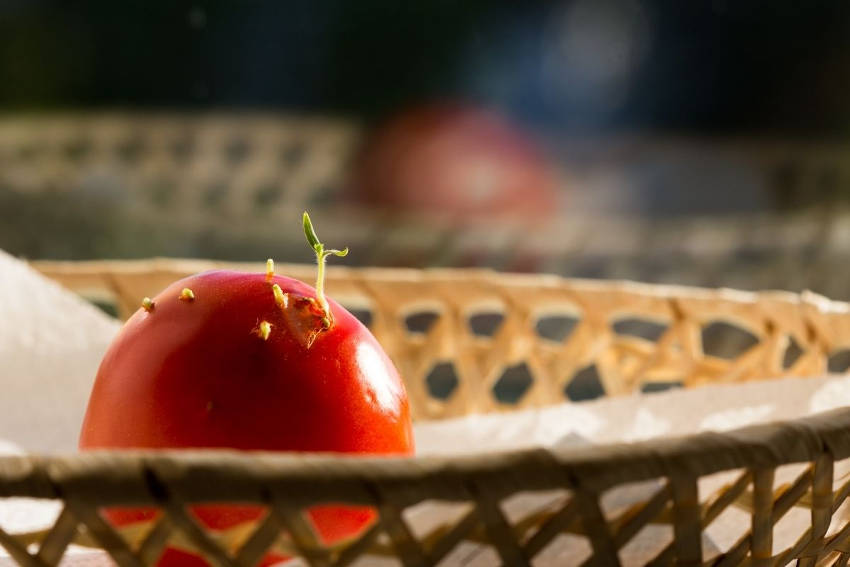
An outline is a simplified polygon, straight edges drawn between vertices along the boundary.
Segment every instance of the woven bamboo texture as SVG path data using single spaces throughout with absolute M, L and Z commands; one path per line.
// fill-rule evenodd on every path
M 254 565 L 270 549 L 299 556 L 312 565 L 621 565 L 631 542 L 645 530 L 660 529 L 669 535 L 645 563 L 656 565 L 846 565 L 850 556 L 850 517 L 845 512 L 850 491 L 850 410 L 843 409 L 808 418 L 740 430 L 634 444 L 573 449 L 532 450 L 456 458 L 356 459 L 331 456 L 240 454 L 226 452 L 96 453 L 66 457 L 9 457 L 0 459 L 0 496 L 61 500 L 63 507 L 51 529 L 30 533 L 0 533 L 0 543 L 20 565 L 56 565 L 71 541 L 104 548 L 119 566 L 153 564 L 166 545 L 202 553 L 214 565 Z M 418 419 L 507 409 L 494 392 L 507 371 L 524 363 L 530 382 L 516 403 L 522 408 L 562 402 L 579 369 L 595 366 L 607 394 L 623 394 L 649 382 L 677 381 L 688 387 L 710 381 L 740 381 L 787 374 L 810 375 L 824 372 L 829 354 L 849 344 L 848 306 L 812 294 L 750 293 L 460 271 L 336 270 L 329 272 L 328 293 L 350 306 L 370 311 L 372 329 L 401 368 Z M 37 263 L 36 267 L 79 292 L 109 294 L 126 309 L 180 276 L 213 266 L 209 262 L 160 260 L 140 262 L 73 264 Z M 378 519 L 355 539 L 329 546 L 320 541 L 303 511 L 325 502 L 366 505 L 378 511 Z M 211 532 L 200 525 L 186 507 L 209 502 L 258 503 L 268 512 L 261 520 L 223 532 Z M 713 357 L 704 352 L 705 329 L 720 322 L 745 330 L 755 341 L 734 358 Z M 155 522 L 117 530 L 105 521 L 99 510 L 116 505 L 153 505 L 163 512 Z M 705 546 L 707 530 L 733 513 L 745 516 L 739 537 L 727 549 L 711 550 Z M 427 386 L 430 369 L 444 361 L 457 368 L 457 385 L 448 395 L 436 398 Z M 560 340 L 541 335 L 540 320 L 566 314 L 576 321 Z M 458 509 L 424 525 L 412 518 L 417 507 L 450 503 Z M 794 514 L 806 518 L 785 548 L 775 546 L 774 531 Z M 654 338 L 623 334 L 622 320 L 658 322 Z M 610 494 L 634 486 L 641 488 L 627 506 L 611 507 Z M 477 313 L 500 314 L 499 325 L 485 333 L 471 321 Z M 437 314 L 423 330 L 411 329 L 410 316 L 425 308 Z M 278 272 L 309 280 L 311 266 L 279 266 Z M 576 539 L 584 543 L 583 552 L 562 553 Z
M 629 282 L 570 280 L 552 276 L 499 274 L 482 270 L 349 269 L 330 266 L 327 279 L 328 293 L 345 305 L 368 316 L 370 328 L 404 375 L 415 418 L 440 418 L 520 407 L 536 407 L 562 402 L 573 390 L 589 383 L 600 393 L 616 396 L 671 383 L 689 387 L 708 382 L 737 382 L 771 377 L 821 375 L 826 372 L 829 355 L 850 346 L 850 305 L 808 293 L 750 292 L 645 285 Z M 207 269 L 222 268 L 263 271 L 265 265 L 160 259 L 122 262 L 36 262 L 34 266 L 48 276 L 81 293 L 114 301 L 123 318 L 138 309 L 142 297 L 152 296 L 176 279 Z M 740 349 L 729 351 L 708 343 L 717 330 L 742 339 Z M 308 282 L 315 278 L 313 266 L 284 265 L 276 271 Z M 506 404 L 504 393 L 514 394 Z

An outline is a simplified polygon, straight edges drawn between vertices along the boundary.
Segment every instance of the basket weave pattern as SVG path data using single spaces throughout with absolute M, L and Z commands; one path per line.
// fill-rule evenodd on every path
M 56 565 L 71 540 L 103 547 L 122 566 L 152 564 L 166 544 L 199 551 L 216 565 L 253 565 L 270 548 L 304 557 L 312 565 L 376 564 L 391 556 L 404 565 L 467 564 L 464 545 L 489 547 L 495 563 L 518 565 L 620 564 L 623 549 L 641 530 L 661 526 L 671 530 L 669 541 L 654 554 L 651 565 L 784 565 L 796 559 L 799 565 L 846 565 L 850 556 L 850 521 L 840 510 L 850 493 L 844 460 L 850 458 L 850 410 L 840 410 L 792 422 L 629 445 L 565 450 L 534 450 L 460 458 L 358 459 L 324 456 L 240 455 L 226 452 L 137 454 L 96 453 L 63 458 L 10 457 L 0 460 L 0 497 L 25 496 L 63 500 L 63 509 L 51 530 L 11 535 L 0 530 L 0 542 L 21 565 Z M 688 386 L 710 381 L 739 381 L 786 374 L 812 375 L 824 372 L 829 353 L 849 343 L 847 306 L 810 294 L 746 293 L 451 271 L 336 270 L 329 273 L 329 293 L 346 304 L 371 310 L 373 330 L 405 375 L 416 416 L 421 419 L 505 409 L 492 390 L 503 371 L 524 361 L 533 380 L 517 405 L 530 407 L 563 402 L 563 388 L 577 369 L 595 364 L 607 394 L 629 393 L 645 382 L 677 380 Z M 141 263 L 37 264 L 39 269 L 78 290 L 109 292 L 126 310 L 179 276 L 212 266 L 204 262 L 158 261 Z M 330 502 L 373 506 L 380 519 L 355 540 L 332 546 L 321 544 L 302 512 L 310 506 Z M 214 534 L 199 526 L 185 506 L 216 501 L 261 503 L 269 513 L 257 523 Z M 702 348 L 703 327 L 719 320 L 746 329 L 758 341 L 731 361 L 705 355 Z M 710 558 L 704 548 L 704 530 L 733 508 L 749 516 L 748 526 L 733 545 Z M 104 506 L 153 504 L 165 512 L 157 522 L 116 531 L 97 512 Z M 424 529 L 408 521 L 411 509 L 432 501 L 461 503 L 462 511 Z M 773 549 L 774 526 L 793 510 L 805 510 L 811 519 L 789 548 Z M 458 384 L 446 399 L 436 399 L 427 388 L 428 370 L 443 360 L 456 365 Z M 615 333 L 614 322 L 627 316 L 662 322 L 664 329 L 655 341 Z M 573 313 L 579 321 L 561 343 L 540 336 L 537 321 L 552 314 Z M 608 510 L 605 496 L 620 487 L 649 482 L 650 487 L 624 509 Z M 502 313 L 501 326 L 489 337 L 479 336 L 470 328 L 469 316 L 484 309 Z M 410 333 L 404 317 L 425 306 L 439 315 L 425 333 Z M 584 538 L 586 556 L 556 556 L 563 537 Z M 531 493 L 547 493 L 541 504 L 511 510 L 510 500 Z M 278 271 L 303 279 L 311 278 L 313 268 L 292 266 Z M 791 365 L 784 363 L 790 342 L 800 351 Z M 720 472 L 729 480 L 713 485 L 706 482 Z M 798 467 L 786 482 L 784 466 Z
M 618 395 L 637 391 L 649 382 L 679 382 L 688 387 L 708 382 L 735 382 L 788 375 L 801 376 L 824 374 L 830 354 L 850 345 L 850 305 L 809 293 L 765 292 L 759 293 L 567 279 L 551 276 L 506 275 L 483 270 L 436 270 L 352 269 L 329 267 L 327 279 L 328 292 L 342 304 L 371 313 L 371 330 L 400 369 L 410 396 L 415 419 L 438 418 L 521 407 L 537 407 L 565 401 L 564 390 L 581 370 L 594 366 L 606 395 Z M 231 268 L 262 272 L 264 265 L 162 259 L 150 261 L 106 262 L 37 262 L 34 267 L 72 289 L 115 301 L 123 318 L 138 309 L 142 297 L 153 295 L 175 280 L 206 269 Z M 752 345 L 733 359 L 724 359 L 704 352 L 703 331 L 720 321 L 751 335 Z M 510 369 L 525 365 L 529 386 L 515 405 L 502 404 L 492 390 Z M 456 372 L 457 387 L 443 400 L 429 392 L 427 376 L 439 363 L 450 363 Z M 618 322 L 649 322 L 661 330 L 653 340 L 616 332 Z M 564 337 L 547 338 L 539 332 L 539 322 L 561 316 L 575 325 Z M 470 322 L 480 313 L 498 316 L 501 324 L 488 336 L 477 335 Z M 309 282 L 315 277 L 312 266 L 284 265 L 277 272 Z M 412 333 L 405 322 L 420 314 L 433 319 L 427 329 Z M 799 356 L 787 365 L 786 353 L 793 343 Z

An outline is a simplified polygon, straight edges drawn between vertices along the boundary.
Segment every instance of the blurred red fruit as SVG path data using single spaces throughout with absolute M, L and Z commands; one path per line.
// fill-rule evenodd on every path
M 354 168 L 350 186 L 357 201 L 376 207 L 408 212 L 459 215 L 464 219 L 503 217 L 514 219 L 539 220 L 557 211 L 557 185 L 554 173 L 539 149 L 527 135 L 496 113 L 455 104 L 432 104 L 401 114 L 376 131 L 366 144 Z

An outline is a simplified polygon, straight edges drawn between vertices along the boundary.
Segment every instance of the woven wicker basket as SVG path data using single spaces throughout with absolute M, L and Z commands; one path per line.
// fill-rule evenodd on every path
M 51 530 L 12 535 L 0 530 L 0 543 L 20 565 L 56 565 L 70 541 L 101 547 L 121 566 L 153 564 L 166 544 L 200 551 L 215 565 L 254 565 L 270 547 L 302 557 L 312 565 L 380 564 L 392 557 L 402 565 L 467 564 L 457 549 L 470 543 L 491 547 L 495 564 L 620 565 L 620 551 L 644 528 L 661 525 L 671 530 L 670 540 L 649 563 L 653 565 L 703 565 L 703 531 L 732 507 L 749 515 L 749 530 L 709 563 L 723 565 L 846 565 L 850 556 L 850 522 L 838 512 L 850 493 L 850 482 L 841 476 L 840 460 L 850 458 L 850 409 L 742 430 L 633 444 L 575 449 L 533 450 L 457 458 L 367 459 L 288 455 L 242 455 L 230 452 L 96 453 L 66 457 L 11 457 L 0 459 L 0 497 L 30 497 L 61 500 L 64 506 Z M 825 373 L 829 354 L 850 344 L 850 306 L 809 294 L 735 292 L 462 271 L 334 270 L 327 276 L 332 295 L 343 303 L 371 313 L 371 328 L 405 376 L 416 419 L 435 418 L 561 403 L 574 377 L 592 364 L 607 394 L 630 393 L 652 383 L 735 382 L 787 375 L 805 376 Z M 156 260 L 140 262 L 36 263 L 36 268 L 84 294 L 114 299 L 123 314 L 176 278 L 221 264 L 195 261 Z M 355 540 L 327 547 L 319 541 L 301 511 L 313 505 L 330 502 L 370 505 L 379 512 L 379 520 Z M 262 503 L 270 511 L 259 523 L 216 534 L 204 530 L 186 511 L 187 504 L 217 501 Z M 712 357 L 703 351 L 704 329 L 719 322 L 736 326 L 755 338 L 751 346 L 733 358 Z M 117 532 L 97 512 L 105 506 L 154 504 L 165 512 L 156 523 Z M 463 511 L 423 532 L 411 528 L 406 511 L 432 501 L 464 503 Z M 773 550 L 773 527 L 791 510 L 805 509 L 810 518 L 789 548 Z M 652 487 L 623 511 L 611 516 L 601 501 L 613 488 L 650 481 Z M 540 562 L 543 552 L 564 534 L 587 539 L 587 556 Z M 515 405 L 507 404 L 497 391 L 506 371 L 523 363 L 531 380 Z M 429 385 L 433 367 L 450 362 L 456 370 L 456 387 L 437 396 Z M 535 491 L 558 495 L 518 516 L 506 509 L 510 498 Z M 627 320 L 653 321 L 661 331 L 650 339 L 623 334 L 618 323 Z M 575 320 L 574 328 L 559 341 L 545 333 L 541 321 L 567 314 Z M 471 321 L 482 313 L 501 316 L 499 327 L 485 331 Z M 312 266 L 288 266 L 277 271 L 305 279 L 312 277 Z M 411 314 L 432 313 L 430 328 L 411 330 Z M 777 486 L 778 467 L 797 465 L 791 481 Z M 726 472 L 729 480 L 706 492 L 704 478 Z

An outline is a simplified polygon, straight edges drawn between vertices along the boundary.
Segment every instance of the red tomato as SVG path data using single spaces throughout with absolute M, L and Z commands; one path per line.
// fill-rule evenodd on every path
M 397 371 L 372 334 L 344 308 L 329 299 L 332 323 L 325 328 L 314 288 L 287 277 L 229 271 L 214 271 L 195 275 L 172 284 L 130 318 L 106 353 L 98 372 L 83 425 L 79 448 L 232 448 L 246 450 L 388 454 L 411 454 L 413 443 L 407 396 Z M 320 538 L 329 544 L 357 534 L 375 518 L 371 508 L 331 506 L 311 508 L 309 515 Z M 263 512 L 255 506 L 196 506 L 192 512 L 207 527 L 220 530 L 260 518 Z M 109 511 L 107 518 L 120 525 L 153 517 L 155 511 L 133 509 Z M 169 548 L 160 560 L 160 565 L 187 565 L 186 554 Z M 285 295 L 276 298 L 272 284 L 277 284 Z M 191 290 L 192 299 L 182 290 Z
M 557 181 L 554 171 L 530 137 L 496 113 L 462 105 L 445 103 L 427 105 L 402 113 L 377 130 L 364 147 L 353 169 L 350 185 L 354 198 L 373 206 L 380 206 L 417 213 L 456 214 L 462 222 L 477 218 L 488 220 L 500 216 L 512 219 L 541 220 L 557 211 Z

